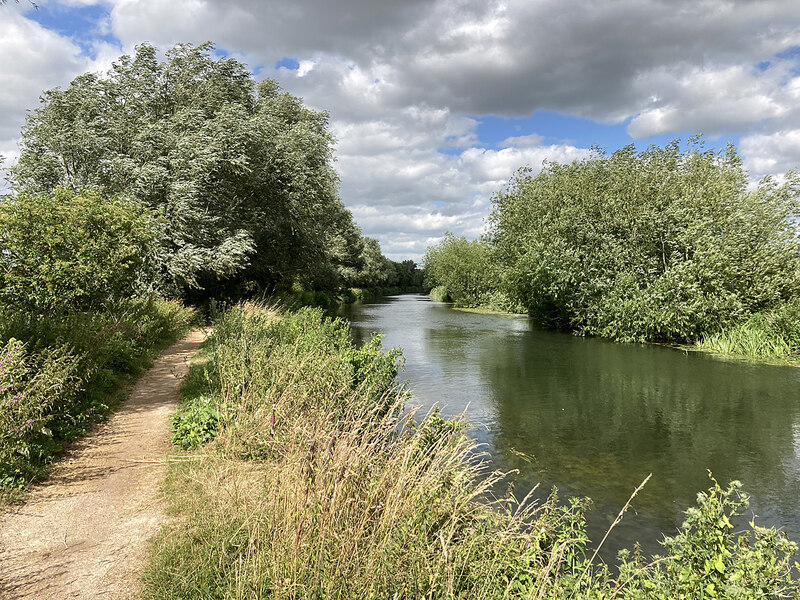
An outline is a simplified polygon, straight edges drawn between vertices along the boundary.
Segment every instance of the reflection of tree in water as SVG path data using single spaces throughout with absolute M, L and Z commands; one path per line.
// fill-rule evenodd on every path
M 682 511 L 694 503 L 696 492 L 708 488 L 707 468 L 722 482 L 740 478 L 751 495 L 760 524 L 784 525 L 796 541 L 800 534 L 800 369 L 726 362 L 703 355 L 688 355 L 661 347 L 618 344 L 532 329 L 526 321 L 453 311 L 445 306 L 403 298 L 385 306 L 368 306 L 353 313 L 356 339 L 367 339 L 370 331 L 386 331 L 386 345 L 403 345 L 407 361 L 403 377 L 409 379 L 416 405 L 441 404 L 453 415 L 468 405 L 468 418 L 490 423 L 490 433 L 478 428 L 471 433 L 481 441 L 487 441 L 499 468 L 520 470 L 515 489 L 523 496 L 537 482 L 544 497 L 554 484 L 566 495 L 589 495 L 595 502 L 589 517 L 591 537 L 597 541 L 638 484 L 652 471 L 653 477 L 615 533 L 608 547 L 628 547 L 640 539 L 648 552 L 658 551 L 659 532 L 671 533 L 682 520 Z M 513 453 L 512 449 L 536 457 L 532 465 Z
M 664 348 L 617 344 L 544 332 L 498 340 L 489 338 L 479 363 L 481 372 L 492 387 L 497 420 L 494 442 L 506 466 L 521 469 L 520 485 L 541 482 L 544 488 L 556 484 L 572 492 L 593 497 L 601 513 L 609 515 L 623 505 L 632 491 L 650 471 L 655 475 L 634 505 L 659 527 L 668 532 L 680 523 L 680 511 L 693 504 L 696 493 L 708 487 L 707 468 L 721 481 L 740 479 L 761 509 L 773 503 L 777 525 L 786 525 L 795 538 L 800 532 L 800 485 L 795 444 L 800 409 L 797 372 L 793 369 L 724 362 L 704 356 L 684 354 Z M 517 457 L 510 448 L 535 456 L 532 466 Z

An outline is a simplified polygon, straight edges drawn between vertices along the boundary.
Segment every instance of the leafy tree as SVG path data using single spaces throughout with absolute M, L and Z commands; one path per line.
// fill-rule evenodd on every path
M 493 293 L 497 290 L 498 271 L 495 265 L 491 247 L 486 240 L 469 241 L 463 237 L 456 237 L 449 231 L 437 246 L 428 248 L 424 260 L 425 285 L 429 289 L 442 285 L 446 290 L 446 294 L 458 307 L 473 307 L 491 304 Z
M 328 115 L 305 108 L 301 100 L 281 91 L 271 79 L 256 84 L 243 64 L 231 58 L 212 59 L 213 45 L 178 44 L 166 53 L 166 60 L 160 63 L 154 46 L 139 45 L 134 56 L 122 56 L 106 74 L 83 74 L 65 88 L 45 91 L 41 106 L 29 114 L 22 135 L 20 159 L 11 170 L 10 180 L 15 189 L 43 195 L 59 185 L 71 190 L 94 189 L 106 198 L 118 196 L 142 203 L 158 211 L 166 223 L 163 271 L 177 286 L 206 287 L 220 280 L 253 279 L 265 284 L 288 284 L 298 280 L 335 282 L 338 263 L 352 261 L 350 242 L 358 233 L 351 216 L 337 197 L 338 179 L 331 165 L 333 139 L 328 129 Z
M 396 285 L 405 290 L 413 289 L 418 290 L 423 287 L 423 273 L 413 260 L 408 259 L 401 262 L 392 261 L 396 275 Z
M 397 283 L 397 275 L 392 262 L 383 255 L 378 240 L 364 236 L 361 240 L 362 247 L 357 267 L 346 270 L 345 274 L 345 283 L 351 287 L 360 288 L 376 288 L 392 286 Z
M 781 186 L 766 178 L 754 192 L 747 189 L 747 178 L 735 149 L 731 144 L 724 152 L 703 151 L 699 137 L 682 153 L 677 141 L 663 148 L 652 147 L 638 154 L 631 145 L 608 156 L 598 151 L 593 157 L 567 165 L 549 164 L 534 178 L 526 169 L 519 172 L 506 191 L 496 194 L 491 219 L 493 237 L 506 291 L 533 315 L 551 325 L 616 339 L 687 342 L 746 319 L 753 313 L 779 306 L 800 293 L 799 233 L 797 224 L 800 178 L 791 172 Z
M 41 313 L 52 313 L 63 309 L 82 310 L 97 308 L 105 303 L 131 295 L 151 282 L 152 248 L 158 235 L 157 224 L 152 215 L 139 204 L 127 201 L 105 200 L 95 193 L 78 194 L 58 187 L 53 195 L 38 197 L 24 194 L 0 203 L 0 303 Z

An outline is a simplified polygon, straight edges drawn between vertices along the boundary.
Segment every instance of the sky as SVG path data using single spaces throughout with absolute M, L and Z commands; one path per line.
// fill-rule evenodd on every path
M 632 142 L 640 149 L 703 132 L 709 147 L 723 147 L 728 140 L 737 144 L 753 181 L 800 167 L 800 0 L 37 0 L 38 9 L 23 0 L 0 5 L 0 153 L 13 163 L 26 110 L 35 108 L 42 90 L 65 85 L 82 72 L 106 70 L 121 54 L 131 54 L 137 44 L 147 41 L 164 50 L 179 42 L 215 42 L 219 54 L 236 57 L 249 66 L 256 79 L 273 78 L 312 108 L 328 111 L 337 143 L 335 167 L 341 178 L 340 195 L 367 236 L 378 238 L 385 254 L 394 260 L 418 259 L 448 231 L 474 239 L 485 231 L 493 193 L 502 189 L 516 170 L 526 165 L 538 173 L 544 161 L 567 162 L 586 156 L 593 144 L 613 151 Z

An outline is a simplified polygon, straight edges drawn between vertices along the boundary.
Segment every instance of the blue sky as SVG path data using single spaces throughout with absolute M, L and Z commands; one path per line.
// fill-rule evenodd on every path
M 366 234 L 378 238 L 389 257 L 417 259 L 448 230 L 474 238 L 483 231 L 493 195 L 521 165 L 539 169 L 543 160 L 568 161 L 585 157 L 593 144 L 613 150 L 633 142 L 639 149 L 704 132 L 711 147 L 735 141 L 754 180 L 800 166 L 800 5 L 794 0 L 685 0 L 621 0 L 564 2 L 560 0 L 339 0 L 335 2 L 261 0 L 41 0 L 37 11 L 25 2 L 0 6 L 0 122 L 0 152 L 13 162 L 26 109 L 35 107 L 41 90 L 64 85 L 81 72 L 106 70 L 113 60 L 145 40 L 165 49 L 178 42 L 214 41 L 219 52 L 245 61 L 258 80 L 269 76 L 314 108 L 329 111 L 338 142 L 336 167 L 341 177 L 341 196 Z

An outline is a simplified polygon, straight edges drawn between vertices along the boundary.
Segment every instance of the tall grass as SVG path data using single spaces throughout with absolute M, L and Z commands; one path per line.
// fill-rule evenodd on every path
M 8 308 L 0 310 L 0 501 L 19 498 L 19 491 L 35 480 L 45 477 L 49 463 L 65 442 L 73 440 L 110 412 L 113 401 L 112 395 L 126 378 L 141 371 L 152 356 L 186 330 L 194 317 L 193 312 L 174 302 L 157 299 L 138 299 L 117 302 L 102 311 L 74 312 L 45 317 Z
M 178 454 L 172 462 L 166 488 L 172 511 L 179 516 L 154 543 L 152 558 L 145 576 L 146 599 L 250 598 L 416 598 L 576 598 L 647 597 L 642 590 L 655 590 L 653 597 L 678 597 L 701 579 L 704 561 L 690 567 L 686 578 L 641 562 L 638 554 L 626 557 L 617 578 L 587 558 L 583 500 L 536 502 L 493 493 L 510 483 L 507 474 L 491 471 L 479 446 L 464 433 L 465 424 L 432 414 L 420 419 L 402 411 L 405 393 L 392 386 L 397 354 L 380 352 L 379 341 L 357 350 L 350 341 L 345 323 L 323 319 L 318 311 L 304 310 L 294 315 L 252 307 L 234 309 L 218 322 L 202 365 L 194 365 L 183 409 L 189 415 L 192 402 L 214 404 L 220 416 L 215 439 L 198 452 Z M 700 513 L 705 520 L 685 529 L 696 538 L 675 538 L 672 555 L 657 564 L 676 566 L 700 540 L 716 539 L 733 574 L 741 551 L 721 519 L 732 513 L 722 501 L 731 491 L 715 496 Z M 766 592 L 786 590 L 792 546 L 766 540 L 764 554 Z
M 800 301 L 796 300 L 770 312 L 755 314 L 745 321 L 729 327 L 718 333 L 704 336 L 697 345 L 700 349 L 757 359 L 800 360 Z

